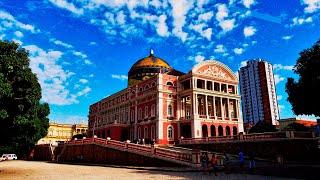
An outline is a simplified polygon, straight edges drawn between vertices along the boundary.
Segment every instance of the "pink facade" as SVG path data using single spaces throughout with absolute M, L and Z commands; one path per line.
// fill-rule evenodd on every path
M 217 61 L 205 61 L 194 66 L 190 72 L 185 74 L 174 73 L 170 70 L 167 72 L 160 72 L 129 86 L 125 89 L 99 101 L 90 106 L 89 119 L 89 132 L 103 138 L 111 137 L 111 139 L 124 141 L 129 140 L 134 141 L 140 139 L 144 139 L 147 144 L 151 139 L 160 144 L 172 144 L 181 137 L 190 138 L 234 135 L 243 130 L 243 124 L 239 114 L 239 108 L 238 81 L 236 77 L 228 67 Z

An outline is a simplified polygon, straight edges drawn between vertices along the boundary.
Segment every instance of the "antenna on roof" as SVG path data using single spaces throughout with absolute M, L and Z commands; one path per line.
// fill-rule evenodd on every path
M 151 47 L 150 51 L 150 55 L 154 55 L 154 51 Z

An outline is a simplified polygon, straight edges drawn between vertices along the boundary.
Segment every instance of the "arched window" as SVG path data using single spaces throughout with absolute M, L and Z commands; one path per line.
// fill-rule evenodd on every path
M 219 136 L 223 136 L 223 129 L 221 125 L 218 127 L 218 134 Z
M 145 139 L 149 137 L 148 134 L 148 127 L 145 127 L 144 130 L 144 137 Z
M 151 116 L 155 116 L 155 106 L 154 103 L 151 107 Z
M 169 81 L 165 84 L 168 86 L 173 86 L 173 83 Z
M 230 128 L 229 126 L 226 126 L 226 135 L 229 136 L 231 135 Z
M 149 115 L 148 106 L 145 106 L 145 113 L 144 111 L 145 114 L 144 115 L 146 119 Z
M 167 129 L 168 134 L 168 138 L 169 140 L 174 138 L 174 130 L 172 126 L 168 126 L 168 131 Z
M 138 139 L 141 139 L 141 129 L 142 128 L 138 127 Z
M 139 108 L 138 113 L 138 118 L 139 120 L 142 119 L 142 110 L 143 109 Z
M 155 126 L 153 124 L 151 127 L 151 138 L 154 139 L 155 139 Z
M 215 137 L 216 135 L 216 130 L 214 125 L 211 125 L 210 129 L 211 131 L 211 137 Z
M 168 116 L 172 116 L 173 114 L 173 109 L 171 104 L 169 105 L 168 106 Z
M 234 126 L 233 129 L 233 135 L 237 135 L 238 131 L 237 133 L 237 127 Z
M 202 137 L 208 137 L 208 130 L 207 125 L 203 124 L 205 125 L 202 125 Z

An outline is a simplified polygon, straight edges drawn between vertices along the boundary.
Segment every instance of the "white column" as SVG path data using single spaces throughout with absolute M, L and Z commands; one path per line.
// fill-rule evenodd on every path
M 217 120 L 216 110 L 215 97 L 216 96 L 213 96 L 213 100 L 214 114 L 215 120 Z
M 230 108 L 229 104 L 230 102 L 228 97 L 227 100 L 227 105 L 228 113 L 227 111 L 229 120 L 231 119 Z
M 205 106 L 206 114 L 206 118 L 207 120 L 209 115 L 208 112 L 208 98 L 206 94 L 205 97 Z
M 222 120 L 225 120 L 224 113 L 224 108 L 222 98 L 221 96 L 220 98 L 221 112 Z

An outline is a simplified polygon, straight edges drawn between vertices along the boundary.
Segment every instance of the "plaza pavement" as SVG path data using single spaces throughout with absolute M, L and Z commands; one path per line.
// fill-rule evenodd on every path
M 211 175 L 205 175 L 201 172 L 193 171 L 189 171 L 189 169 L 181 168 L 165 168 L 137 167 L 105 166 L 92 166 L 84 165 L 62 164 L 34 161 L 25 161 L 17 160 L 15 161 L 8 161 L 0 162 L 0 179 L 10 180 L 13 179 L 22 180 L 37 179 L 41 180 L 74 179 L 78 180 L 85 179 L 116 179 L 114 180 L 127 179 L 133 180 L 138 179 L 158 179 L 156 180 L 165 179 L 232 179 L 250 179 L 254 180 L 261 179 L 286 179 L 272 176 L 255 175 L 247 174 L 225 174 L 221 172 L 217 176 Z

